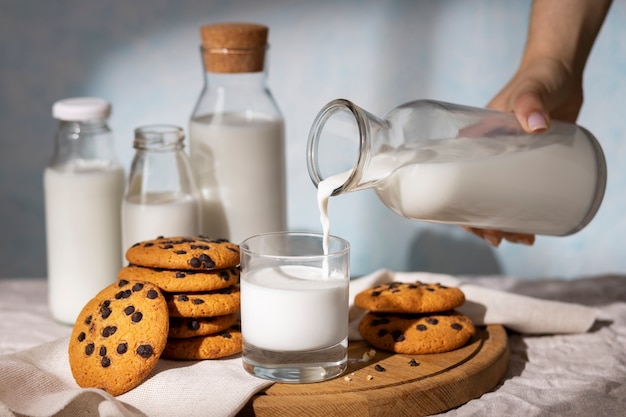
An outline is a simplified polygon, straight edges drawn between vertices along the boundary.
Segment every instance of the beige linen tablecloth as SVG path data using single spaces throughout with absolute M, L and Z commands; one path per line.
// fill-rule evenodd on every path
M 505 315 L 510 328 L 522 327 L 509 331 L 511 353 L 509 368 L 504 380 L 492 391 L 440 416 L 626 416 L 626 276 L 599 276 L 571 281 L 549 280 L 524 281 L 509 277 L 483 277 L 461 278 L 457 283 L 468 292 L 479 291 L 478 297 L 485 297 L 497 290 L 543 299 L 580 304 L 590 308 L 578 311 L 584 316 L 591 310 L 595 320 L 588 332 L 551 335 L 534 335 L 525 333 L 523 314 Z M 46 280 L 0 279 L 0 381 L 0 416 L 14 416 L 7 398 L 17 399 L 23 393 L 25 398 L 32 402 L 34 392 L 42 391 L 38 402 L 48 402 L 51 410 L 59 406 L 60 393 L 51 392 L 46 387 L 72 384 L 71 376 L 61 372 L 57 378 L 65 381 L 23 379 L 25 367 L 32 367 L 36 375 L 47 375 L 45 368 L 51 364 L 63 365 L 65 348 L 71 328 L 54 322 L 49 315 L 46 303 Z M 216 392 L 194 397 L 194 386 L 201 385 L 214 364 L 209 361 L 185 363 L 177 367 L 169 361 L 161 361 L 151 378 L 140 390 L 132 390 L 126 398 L 117 397 L 115 402 L 100 400 L 102 393 L 87 390 L 57 415 L 143 415 L 147 414 L 131 405 L 153 400 L 161 402 L 177 412 L 168 415 L 192 416 L 229 415 L 232 405 L 227 401 L 246 402 L 247 396 L 268 383 L 241 374 L 240 359 L 234 358 L 216 366 L 235 380 L 226 381 L 233 386 L 242 386 L 242 397 L 215 398 Z M 187 386 L 164 386 L 159 383 L 171 380 L 172 373 L 188 382 Z M 372 277 L 378 280 L 421 278 L 425 275 L 405 276 L 401 274 L 386 276 L 382 275 Z M 22 410 L 41 410 L 41 404 L 24 404 Z M 40 362 L 42 353 L 50 356 L 46 362 Z M 580 317 L 575 322 L 584 324 L 588 318 Z M 578 310 L 559 310 L 557 302 L 555 313 Z M 496 303 L 494 310 L 506 307 Z M 559 326 L 569 327 L 566 319 Z M 521 298 L 525 302 L 536 302 L 531 299 Z M 190 405 L 203 404 L 202 408 Z M 480 310 L 468 313 L 480 314 Z M 140 394 L 144 398 L 132 398 Z M 54 415 L 44 412 L 38 415 Z M 511 305 L 512 313 L 517 306 Z

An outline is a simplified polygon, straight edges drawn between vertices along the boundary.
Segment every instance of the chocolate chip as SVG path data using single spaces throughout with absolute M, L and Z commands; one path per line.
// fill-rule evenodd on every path
M 427 286 L 426 291 L 433 292 L 436 290 L 430 287 L 428 287 Z
M 118 354 L 123 354 L 127 352 L 128 345 L 126 344 L 128 343 L 120 343 L 117 347 L 116 351 L 117 351 Z
M 177 271 L 175 275 L 176 278 L 185 278 L 186 276 L 186 274 L 182 272 L 178 271 Z
M 137 312 L 132 315 L 131 320 L 132 322 L 137 323 L 141 321 L 143 317 L 143 315 L 141 312 Z
M 208 250 L 211 248 L 207 245 L 199 244 L 193 244 L 189 246 L 194 250 L 197 249 L 204 250 Z
M 198 258 L 194 257 L 189 260 L 189 262 L 190 266 L 194 268 L 199 268 L 202 264 L 200 260 Z
M 106 326 L 102 331 L 102 336 L 104 337 L 108 337 L 112 335 L 117 331 L 117 327 L 115 326 Z
M 377 372 L 384 372 L 387 370 L 384 367 L 379 364 L 376 364 L 374 368 Z
M 153 349 L 151 345 L 141 345 L 136 349 L 136 353 L 143 358 L 149 358 L 153 353 Z
M 230 277 L 230 273 L 227 271 L 220 271 L 219 276 L 222 280 L 227 281 L 228 281 Z
M 428 317 L 427 319 L 426 317 L 426 322 L 432 325 L 437 325 L 439 320 L 433 317 Z
M 130 297 L 132 293 L 131 290 L 125 290 L 118 292 L 115 296 L 115 298 L 119 300 L 120 299 L 125 299 Z
M 421 365 L 413 358 L 408 362 L 409 366 L 413 367 Z
M 380 296 L 381 292 L 379 291 L 373 291 L 371 294 L 372 297 L 376 297 Z
M 200 323 L 196 320 L 190 320 L 187 324 L 187 326 L 190 330 L 197 331 L 200 327 Z
M 464 327 L 461 324 L 457 323 L 452 323 L 451 326 L 451 328 L 458 331 L 462 329 Z
M 77 335 L 77 340 L 80 342 L 84 341 L 86 338 L 86 334 L 84 332 L 80 332 L 78 336 Z
M 401 342 L 405 340 L 405 336 L 404 336 L 402 331 L 400 330 L 393 330 L 391 333 L 392 338 L 394 341 L 395 342 Z
M 134 292 L 140 291 L 144 286 L 144 284 L 142 283 L 137 283 L 133 285 L 132 290 Z
M 99 350 L 99 355 L 102 357 L 106 356 L 107 352 L 107 350 L 106 346 L 101 346 Z
M 171 244 L 168 244 L 161 246 L 161 248 L 166 250 L 167 249 L 172 249 L 174 246 Z
M 150 289 L 147 293 L 146 295 L 148 299 L 154 299 L 158 298 L 158 292 L 156 290 L 152 289 Z
M 144 244 L 144 247 L 150 247 L 154 246 L 154 243 L 150 242 L 148 242 Z
M 423 324 L 419 324 L 415 326 L 418 331 L 424 331 L 428 330 L 427 326 Z
M 377 336 L 380 337 L 382 337 L 386 335 L 387 333 L 388 335 L 388 331 L 385 329 L 381 329 L 377 332 Z
M 210 269 L 208 268 L 212 268 L 215 266 L 215 262 L 206 254 L 203 254 L 199 256 L 199 258 L 205 268 Z
M 94 353 L 95 347 L 94 343 L 90 343 L 85 346 L 85 354 L 89 356 L 90 355 Z
M 103 357 L 101 360 L 101 366 L 104 368 L 106 368 L 110 366 L 111 364 L 111 362 L 109 358 L 107 357 Z
M 124 310 L 124 312 L 127 316 L 135 312 L 135 307 L 131 305 L 131 306 L 126 307 Z
M 389 323 L 389 319 L 385 317 L 384 317 L 377 319 L 373 319 L 370 324 L 372 325 L 370 326 L 377 326 L 383 324 L 387 324 Z
M 199 305 L 204 303 L 204 300 L 198 298 L 194 298 L 192 301 L 193 304 L 195 305 Z
M 179 255 L 183 255 L 187 253 L 185 250 L 177 250 L 175 251 L 174 252 L 174 253 Z
M 92 319 L 92 315 L 88 315 L 90 316 L 87 316 L 85 320 L 85 324 L 89 325 L 90 324 L 91 324 Z
M 189 297 L 185 295 L 179 295 L 177 298 L 177 300 L 181 302 L 185 302 L 189 301 Z
M 232 338 L 231 332 L 230 334 L 228 331 L 225 331 L 220 334 L 220 336 L 221 336 L 228 339 Z
M 130 282 L 124 279 L 122 279 L 118 281 L 118 287 L 120 287 L 120 288 L 127 285 Z
M 108 304 L 103 304 L 100 309 L 101 318 L 106 319 L 111 315 L 112 311 L 109 307 Z

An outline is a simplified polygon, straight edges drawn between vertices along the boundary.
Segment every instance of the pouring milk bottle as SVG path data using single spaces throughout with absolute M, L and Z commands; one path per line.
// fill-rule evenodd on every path
M 583 127 L 554 120 L 549 130 L 539 134 L 527 134 L 512 114 L 428 100 L 413 101 L 396 107 L 383 118 L 376 117 L 349 101 L 338 99 L 327 104 L 316 117 L 309 135 L 307 158 L 309 173 L 318 190 L 318 198 L 324 230 L 328 229 L 326 207 L 328 196 L 373 187 L 384 204 L 400 215 L 412 219 L 521 233 L 562 236 L 575 233 L 587 225 L 597 212 L 604 194 L 607 172 L 603 152 L 597 140 Z

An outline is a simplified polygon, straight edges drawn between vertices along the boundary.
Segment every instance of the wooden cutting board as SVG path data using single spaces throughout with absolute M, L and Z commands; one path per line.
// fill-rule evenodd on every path
M 476 336 L 464 347 L 448 353 L 425 355 L 411 355 L 393 354 L 377 350 L 373 359 L 363 361 L 363 354 L 373 349 L 366 342 L 349 343 L 349 362 L 347 371 L 341 376 L 329 381 L 307 384 L 288 384 L 276 383 L 254 396 L 241 412 L 239 416 L 318 416 L 322 417 L 337 416 L 345 417 L 382 416 L 422 416 L 442 412 L 458 406 L 480 396 L 497 385 L 506 373 L 509 355 L 507 334 L 501 325 L 491 325 L 477 328 Z M 410 366 L 411 359 L 415 359 L 417 366 Z M 376 365 L 381 366 L 385 371 L 375 370 Z

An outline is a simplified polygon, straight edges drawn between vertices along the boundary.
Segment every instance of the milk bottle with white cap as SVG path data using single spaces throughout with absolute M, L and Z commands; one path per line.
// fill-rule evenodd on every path
M 121 267 L 121 237 L 120 208 L 124 190 L 124 170 L 115 157 L 112 133 L 106 122 L 112 108 L 108 102 L 99 98 L 80 97 L 61 100 L 53 103 L 53 116 L 59 121 L 54 154 L 44 173 L 45 211 L 48 272 L 48 297 L 50 309 L 54 319 L 72 325 L 83 306 L 104 287 L 114 282 Z

